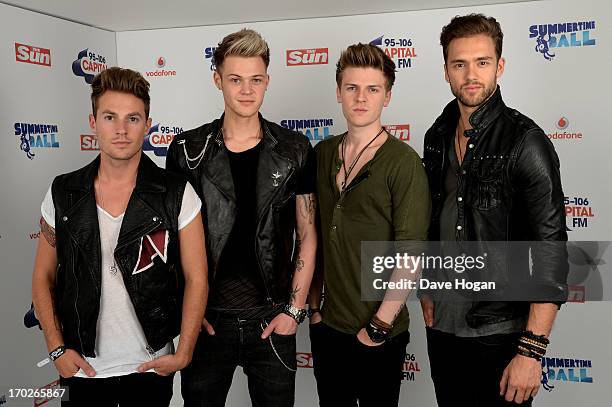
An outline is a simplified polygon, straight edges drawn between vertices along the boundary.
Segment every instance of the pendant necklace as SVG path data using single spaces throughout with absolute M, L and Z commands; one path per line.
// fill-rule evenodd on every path
M 349 166 L 348 171 L 345 165 L 345 151 L 346 139 L 348 135 L 348 131 L 343 137 L 341 143 L 341 154 L 342 164 L 344 175 L 344 179 L 341 183 L 341 192 L 344 192 L 346 188 L 348 179 L 355 166 L 364 152 L 380 135 L 385 130 L 384 127 L 381 127 L 380 131 L 365 145 L 357 155 L 353 161 Z

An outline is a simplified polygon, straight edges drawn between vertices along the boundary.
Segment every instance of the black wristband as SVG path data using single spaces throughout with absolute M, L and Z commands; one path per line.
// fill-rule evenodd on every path
M 49 353 L 49 356 L 52 362 L 56 360 L 64 354 L 66 350 L 64 346 L 63 345 L 56 348 Z
M 307 311 L 307 317 L 310 318 L 316 313 L 320 313 L 320 309 L 318 308 L 309 308 Z

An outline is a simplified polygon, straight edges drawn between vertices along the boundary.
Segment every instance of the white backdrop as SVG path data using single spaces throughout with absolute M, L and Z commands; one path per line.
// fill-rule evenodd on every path
M 335 100 L 335 64 L 342 49 L 351 43 L 376 41 L 393 56 L 399 69 L 391 103 L 382 115 L 384 124 L 396 126 L 396 134 L 422 154 L 422 136 L 452 96 L 443 78 L 443 61 L 439 38 L 440 29 L 455 15 L 478 11 L 498 18 L 505 33 L 506 71 L 500 83 L 505 102 L 531 117 L 551 136 L 560 157 L 571 240 L 610 240 L 611 217 L 606 211 L 612 201 L 608 178 L 612 165 L 608 156 L 612 143 L 607 138 L 612 121 L 605 95 L 612 91 L 607 75 L 610 71 L 612 8 L 602 0 L 577 3 L 561 0 L 466 8 L 248 24 L 266 37 L 271 49 L 271 82 L 263 109 L 265 118 L 304 132 L 315 142 L 323 137 L 346 130 L 340 107 Z M 29 283 L 34 254 L 39 204 L 54 175 L 79 167 L 96 155 L 87 136 L 88 88 L 83 77 L 76 76 L 70 67 L 80 51 L 88 48 L 106 58 L 106 64 L 133 68 L 143 73 L 151 83 L 153 129 L 146 150 L 163 167 L 165 151 L 173 135 L 218 117 L 223 111 L 223 98 L 211 82 L 210 53 L 223 36 L 244 26 L 234 25 L 111 33 L 82 26 L 0 5 L 2 107 L 0 123 L 5 133 L 5 148 L 0 151 L 2 197 L 0 215 L 0 252 L 3 261 L 0 291 L 2 346 L 0 353 L 0 404 L 9 387 L 41 386 L 57 377 L 51 365 L 37 369 L 35 363 L 46 355 L 41 332 L 24 328 L 21 319 L 30 302 Z M 609 302 L 571 303 L 563 307 L 553 331 L 549 357 L 588 361 L 580 367 L 550 367 L 546 387 L 538 396 L 537 406 L 604 405 L 611 377 L 607 369 L 611 364 Z M 423 325 L 418 305 L 411 302 L 411 336 L 400 404 L 426 407 L 435 405 L 427 358 Z M 317 406 L 307 327 L 301 326 L 298 337 L 298 366 L 296 407 Z M 59 148 L 31 148 L 36 155 L 31 161 L 21 149 L 14 127 L 17 122 L 58 125 Z M 530 38 L 530 26 L 588 22 L 570 33 L 553 34 L 548 55 L 536 50 L 537 38 Z M 52 67 L 16 61 L 15 42 L 51 49 Z M 227 402 L 232 406 L 249 405 L 244 374 L 239 368 Z M 460 376 L 470 356 L 458 354 L 453 368 Z M 297 54 L 317 64 L 294 64 Z M 600 242 L 592 256 L 597 257 L 607 246 Z M 180 405 L 179 389 L 176 385 L 173 404 Z

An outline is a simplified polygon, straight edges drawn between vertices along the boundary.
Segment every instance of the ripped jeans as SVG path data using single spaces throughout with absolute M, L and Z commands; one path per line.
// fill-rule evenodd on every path
M 211 336 L 203 329 L 199 335 L 191 364 L 181 371 L 181 392 L 186 407 L 198 406 L 215 407 L 224 406 L 231 385 L 234 372 L 237 366 L 241 366 L 248 379 L 248 389 L 253 407 L 289 407 L 294 405 L 296 364 L 296 335 L 279 335 L 274 333 L 264 341 L 260 336 L 271 319 L 257 319 L 243 320 L 216 312 L 207 313 L 207 321 L 212 324 L 216 334 Z

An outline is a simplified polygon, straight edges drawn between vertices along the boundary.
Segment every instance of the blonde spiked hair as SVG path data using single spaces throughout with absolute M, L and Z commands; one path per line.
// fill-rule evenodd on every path
M 221 68 L 226 57 L 231 55 L 245 57 L 261 57 L 265 64 L 266 68 L 269 66 L 270 57 L 270 53 L 268 45 L 261 35 L 257 32 L 251 29 L 244 28 L 237 32 L 232 33 L 224 37 L 215 50 L 213 56 L 213 65 L 217 71 Z

